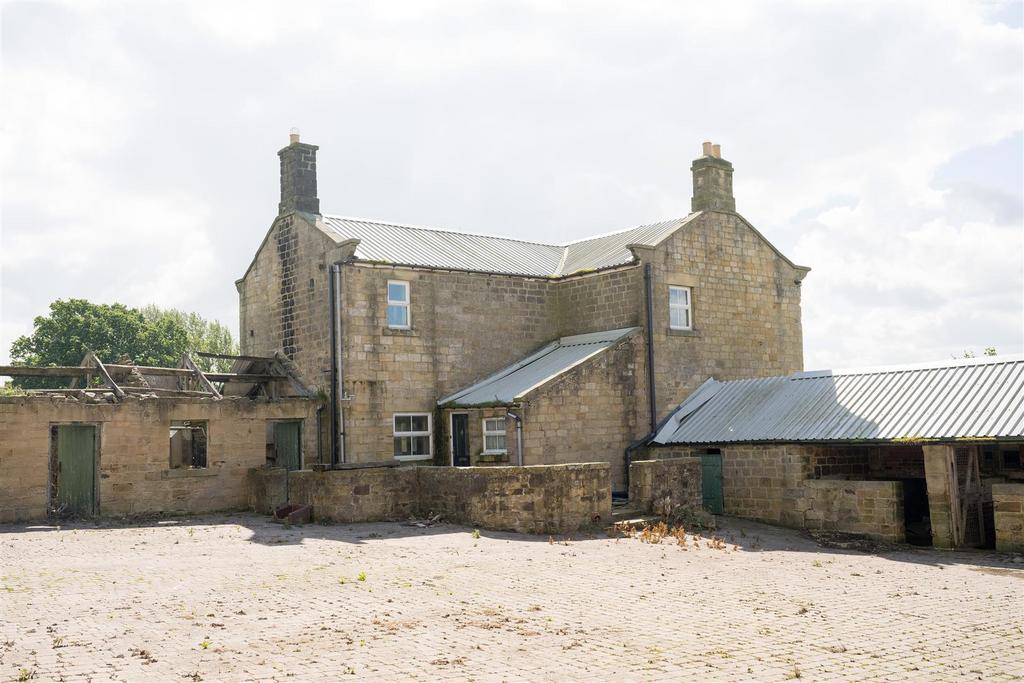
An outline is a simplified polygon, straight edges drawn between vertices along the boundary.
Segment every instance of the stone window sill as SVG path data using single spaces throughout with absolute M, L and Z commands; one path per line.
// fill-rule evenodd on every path
M 700 331 L 695 329 L 691 330 L 685 330 L 673 329 L 669 328 L 667 331 L 668 336 L 691 337 L 697 337 L 701 336 Z
M 384 327 L 381 332 L 385 336 L 394 336 L 415 337 L 419 337 L 418 331 L 414 329 L 407 329 Z
M 508 462 L 509 458 L 507 453 L 481 453 L 477 458 L 477 463 L 499 463 Z
M 398 456 L 394 456 L 394 459 L 399 462 L 414 462 L 429 461 L 433 459 L 433 455 L 420 455 Z
M 175 469 L 168 469 L 163 472 L 163 478 L 168 479 L 179 478 L 208 477 L 217 476 L 218 471 L 208 468 L 179 468 Z

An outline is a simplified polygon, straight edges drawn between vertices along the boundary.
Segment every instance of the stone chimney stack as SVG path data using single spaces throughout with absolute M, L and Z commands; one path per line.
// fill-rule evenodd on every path
M 722 159 L 720 145 L 704 142 L 702 148 L 703 156 L 693 162 L 691 169 L 693 176 L 693 194 L 691 205 L 693 211 L 710 210 L 735 211 L 735 199 L 733 195 L 733 167 L 731 163 Z
M 280 178 L 281 198 L 279 206 L 279 215 L 292 211 L 319 214 L 319 202 L 317 193 L 316 153 L 319 147 L 300 142 L 299 132 L 294 128 L 289 136 L 290 144 L 278 152 L 280 159 Z

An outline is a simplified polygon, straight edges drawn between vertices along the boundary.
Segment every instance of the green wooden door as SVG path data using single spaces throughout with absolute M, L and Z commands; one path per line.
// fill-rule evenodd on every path
M 278 467 L 283 467 L 289 470 L 297 470 L 301 468 L 301 422 L 275 422 L 274 427 L 274 441 L 276 457 L 276 463 Z
M 721 454 L 702 454 L 702 482 L 703 504 L 704 509 L 714 514 L 723 514 L 722 469 Z
M 57 496 L 56 505 L 61 514 L 72 516 L 89 516 L 95 513 L 95 474 L 96 470 L 95 443 L 95 427 L 86 425 L 58 425 L 57 430 Z

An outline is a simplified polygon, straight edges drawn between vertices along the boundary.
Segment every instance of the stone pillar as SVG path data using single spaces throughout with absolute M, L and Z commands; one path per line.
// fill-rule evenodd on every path
M 992 485 L 992 496 L 993 500 L 996 550 L 1003 552 L 1024 552 L 1024 484 L 1018 483 L 1001 483 Z
M 949 482 L 949 472 L 948 463 L 953 454 L 951 445 L 924 445 L 923 454 L 933 545 L 937 548 L 954 548 L 952 508 L 950 493 L 956 482 Z

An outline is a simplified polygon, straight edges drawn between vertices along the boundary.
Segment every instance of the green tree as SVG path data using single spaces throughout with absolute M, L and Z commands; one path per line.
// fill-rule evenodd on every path
M 995 347 L 986 347 L 983 352 L 983 356 L 989 356 L 989 357 L 997 355 L 997 351 Z M 959 358 L 970 359 L 976 357 L 975 353 L 971 350 L 965 350 L 961 357 L 954 356 L 954 358 Z
M 172 310 L 162 310 L 150 305 L 142 310 L 119 304 L 95 304 L 82 299 L 71 299 L 51 302 L 49 315 L 35 317 L 33 334 L 20 337 L 12 343 L 10 354 L 13 365 L 76 366 L 91 349 L 103 362 L 114 363 L 126 356 L 139 365 L 177 367 L 183 354 L 199 351 L 230 354 L 238 352 L 229 330 L 216 322 L 210 322 L 195 314 Z M 66 382 L 59 378 L 17 378 L 12 385 L 23 388 L 49 388 L 63 386 Z M 205 370 L 222 369 L 231 362 L 196 358 L 197 364 Z
M 172 323 L 185 329 L 187 339 L 186 350 L 190 352 L 202 352 L 233 355 L 238 355 L 238 346 L 228 328 L 217 321 L 209 321 L 195 313 L 186 312 L 176 309 L 161 309 L 152 304 L 141 309 L 143 316 L 152 323 Z M 219 371 L 224 372 L 230 370 L 231 361 L 222 359 L 214 359 L 194 357 L 196 363 L 203 371 Z
M 187 343 L 187 331 L 172 320 L 148 321 L 139 310 L 120 304 L 95 304 L 83 299 L 70 299 L 51 302 L 49 315 L 35 317 L 33 334 L 15 339 L 9 352 L 14 365 L 63 366 L 78 365 L 89 350 L 95 351 L 101 360 L 113 363 L 126 355 L 139 365 L 176 366 Z M 14 384 L 26 388 L 61 387 L 65 382 L 56 378 L 19 378 Z

